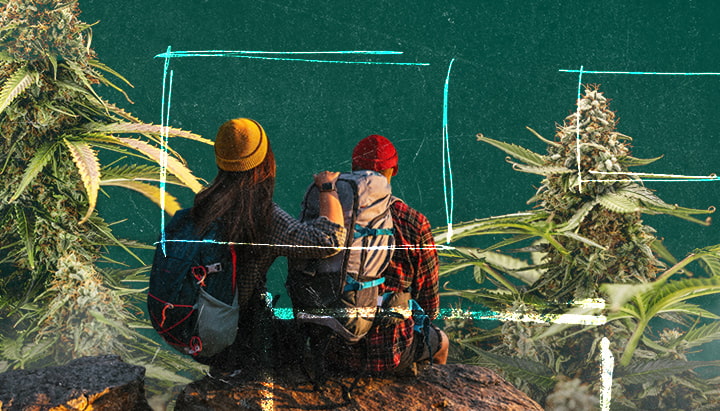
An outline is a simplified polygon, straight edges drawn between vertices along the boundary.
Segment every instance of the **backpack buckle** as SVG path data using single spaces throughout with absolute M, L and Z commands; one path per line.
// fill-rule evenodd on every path
M 216 263 L 206 266 L 207 272 L 207 274 L 210 274 L 222 271 L 222 265 L 219 261 L 218 263 Z

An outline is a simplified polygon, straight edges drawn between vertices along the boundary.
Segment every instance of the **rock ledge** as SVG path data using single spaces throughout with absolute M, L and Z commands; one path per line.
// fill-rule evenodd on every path
M 241 410 L 295 409 L 372 411 L 385 409 L 400 410 L 502 410 L 513 411 L 543 410 L 538 404 L 491 370 L 479 366 L 450 364 L 452 365 L 435 365 L 421 373 L 419 377 L 387 377 L 361 378 L 352 392 L 350 402 L 343 398 L 343 387 L 349 387 L 355 378 L 351 376 L 329 378 L 320 391 L 316 391 L 308 380 L 292 372 L 282 375 L 269 376 L 259 381 L 236 379 L 219 380 L 208 377 L 190 384 L 178 396 L 175 407 L 178 411 Z
M 0 374 L 0 411 L 31 411 L 50 410 L 57 411 L 74 410 L 151 411 L 145 397 L 144 382 L 145 368 L 128 364 L 122 361 L 118 356 L 107 355 L 105 356 L 79 358 L 63 366 L 51 367 L 35 370 L 15 370 Z

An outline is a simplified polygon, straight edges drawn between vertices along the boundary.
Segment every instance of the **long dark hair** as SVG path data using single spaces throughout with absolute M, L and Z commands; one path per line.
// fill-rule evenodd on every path
M 216 221 L 220 237 L 224 241 L 228 241 L 244 243 L 256 243 L 265 240 L 265 229 L 271 224 L 272 210 L 272 198 L 274 189 L 276 165 L 273 152 L 268 144 L 266 157 L 261 164 L 247 171 L 232 172 L 219 169 L 216 177 L 211 184 L 196 195 L 192 212 L 198 234 L 207 233 Z

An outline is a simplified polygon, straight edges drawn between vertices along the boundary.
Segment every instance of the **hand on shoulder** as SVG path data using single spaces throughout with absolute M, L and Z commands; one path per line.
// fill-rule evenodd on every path
M 314 183 L 319 187 L 326 183 L 334 183 L 338 178 L 340 174 L 339 172 L 324 171 L 314 175 Z

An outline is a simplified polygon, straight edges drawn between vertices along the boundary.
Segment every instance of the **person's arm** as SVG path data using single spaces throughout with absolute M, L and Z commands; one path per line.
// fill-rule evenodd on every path
M 413 298 L 418 302 L 430 319 L 435 319 L 439 311 L 439 264 L 437 251 L 432 234 L 430 225 L 427 219 L 421 214 L 417 212 L 417 235 L 419 248 L 415 251 L 414 255 L 416 260 L 416 274 L 413 279 L 412 289 L 413 289 Z
M 325 171 L 314 175 L 314 181 L 319 190 L 319 207 L 320 215 L 325 217 L 332 222 L 344 226 L 344 218 L 342 209 L 337 192 L 334 188 L 340 172 L 333 172 Z M 333 189 L 331 190 L 324 190 L 322 185 L 332 185 Z
M 319 210 L 320 218 L 305 222 L 300 222 L 275 205 L 277 209 L 272 226 L 271 239 L 279 244 L 287 245 L 276 249 L 280 255 L 291 257 L 316 258 L 324 258 L 338 253 L 345 242 L 344 216 L 339 198 L 336 190 L 328 190 L 323 184 L 334 185 L 340 173 L 325 171 L 314 175 L 314 183 L 319 190 Z

